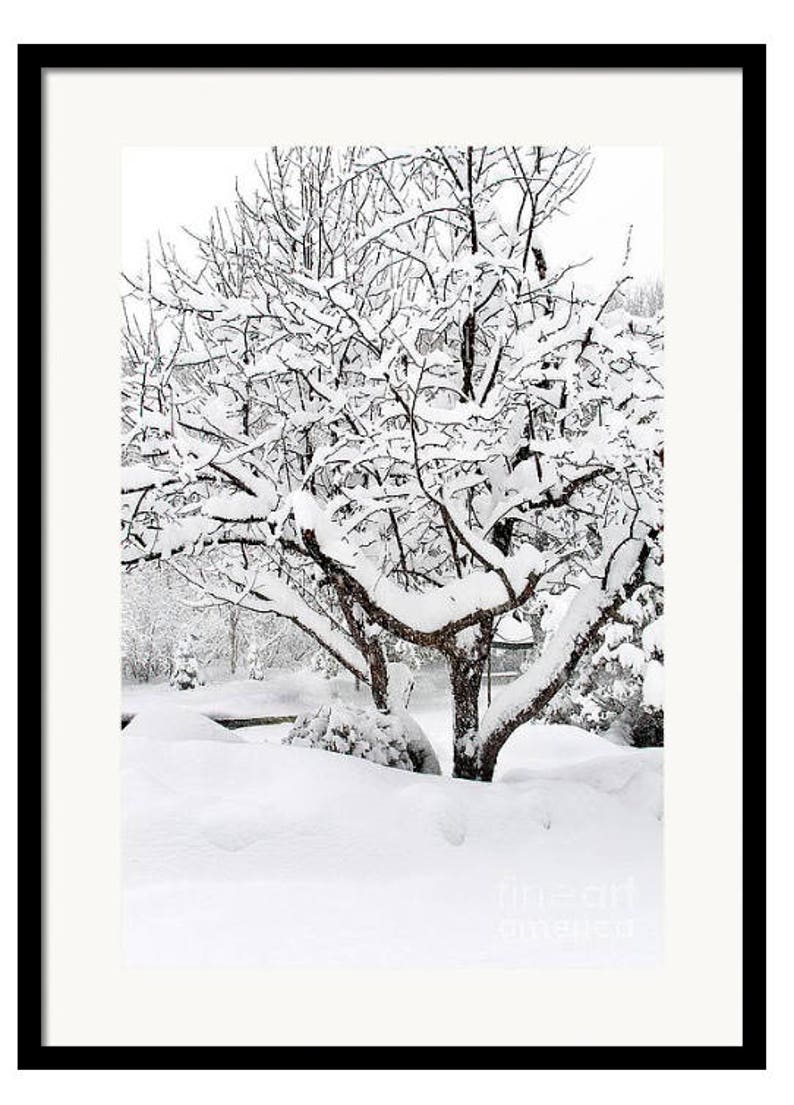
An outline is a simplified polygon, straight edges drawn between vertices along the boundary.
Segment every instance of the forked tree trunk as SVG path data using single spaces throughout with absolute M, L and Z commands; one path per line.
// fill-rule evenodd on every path
M 479 722 L 479 694 L 483 670 L 483 665 L 478 661 L 456 660 L 450 662 L 451 682 L 453 701 L 453 775 L 458 778 L 473 779 L 480 779 L 480 771 L 477 738 Z

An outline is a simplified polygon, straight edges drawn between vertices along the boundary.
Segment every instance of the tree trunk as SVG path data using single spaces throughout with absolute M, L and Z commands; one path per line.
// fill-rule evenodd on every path
M 237 666 L 238 656 L 238 637 L 237 633 L 239 616 L 239 610 L 230 607 L 229 612 L 229 639 L 230 661 L 230 673 L 235 674 Z
M 459 778 L 482 779 L 478 740 L 479 718 L 479 696 L 484 669 L 489 651 L 489 644 L 484 647 L 482 641 L 474 654 L 455 652 L 449 659 L 451 685 L 453 700 L 453 775 Z
M 388 668 L 383 650 L 377 640 L 373 640 L 368 644 L 367 656 L 370 678 L 370 686 L 373 703 L 378 711 L 387 712 L 389 707 L 388 694 Z

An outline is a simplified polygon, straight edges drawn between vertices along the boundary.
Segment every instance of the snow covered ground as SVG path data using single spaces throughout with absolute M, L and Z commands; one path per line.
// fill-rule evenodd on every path
M 334 694 L 351 701 L 356 693 L 345 680 L 327 682 L 314 674 L 282 672 L 262 683 L 239 680 L 179 693 L 164 685 L 125 687 L 124 710 L 138 714 L 123 733 L 123 844 L 125 875 L 125 934 L 128 960 L 135 965 L 236 966 L 273 965 L 650 965 L 660 960 L 662 896 L 662 750 L 628 750 L 571 727 L 525 726 L 504 747 L 492 785 L 452 779 L 450 705 L 438 673 L 423 673 L 410 709 L 435 746 L 445 776 L 419 776 L 319 750 L 280 746 L 288 724 L 229 731 L 201 714 L 280 716 L 314 708 Z

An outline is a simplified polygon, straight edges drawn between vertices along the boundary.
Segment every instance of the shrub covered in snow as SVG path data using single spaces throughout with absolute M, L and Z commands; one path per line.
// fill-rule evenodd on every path
M 663 597 L 660 588 L 647 585 L 638 589 L 633 596 L 620 607 L 616 618 L 602 629 L 593 648 L 583 657 L 575 677 L 551 700 L 544 717 L 552 723 L 575 725 L 585 729 L 606 732 L 617 741 L 639 747 L 663 745 Z M 550 617 L 556 614 L 552 607 Z
M 390 720 L 393 725 L 402 724 L 403 734 L 411 761 L 415 772 L 426 774 L 440 775 L 441 771 L 438 759 L 430 741 L 421 727 L 412 716 L 403 709 L 391 706 Z
M 194 652 L 194 643 L 190 637 L 185 637 L 180 642 L 175 653 L 170 683 L 181 691 L 195 688 L 200 683 L 198 665 Z
M 637 748 L 660 747 L 664 745 L 664 714 L 662 709 L 647 705 L 635 697 L 608 728 L 606 736 Z
M 291 745 L 316 748 L 366 759 L 385 766 L 428 774 L 439 774 L 440 770 L 433 750 L 421 729 L 406 714 L 384 714 L 370 708 L 362 708 L 339 704 L 322 706 L 316 713 L 298 718 L 282 743 Z

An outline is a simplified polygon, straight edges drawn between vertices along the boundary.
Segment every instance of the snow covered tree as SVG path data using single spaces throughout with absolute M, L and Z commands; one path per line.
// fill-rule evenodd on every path
M 249 645 L 247 660 L 248 674 L 248 679 L 260 681 L 265 679 L 265 666 L 263 662 L 262 653 L 259 642 L 254 638 Z
M 165 563 L 155 562 L 137 565 L 122 573 L 122 669 L 125 677 L 137 681 L 147 681 L 171 675 L 175 646 L 188 634 L 193 638 L 195 655 L 202 665 L 212 663 L 219 659 L 230 659 L 228 633 L 229 608 L 197 595 L 180 576 Z
M 224 609 L 225 619 L 228 632 L 229 671 L 234 675 L 238 664 L 241 645 L 241 626 L 242 610 L 233 604 L 227 604 Z
M 664 288 L 661 279 L 643 281 L 626 289 L 622 296 L 622 307 L 632 315 L 643 317 L 656 317 L 664 311 Z
M 165 601 L 167 591 L 159 577 L 158 564 L 147 569 L 125 573 L 122 577 L 122 631 L 121 648 L 123 677 L 137 681 L 146 682 L 168 673 L 171 667 L 173 643 L 181 633 L 178 623 L 178 611 L 173 603 Z
M 310 647 L 312 643 L 309 638 L 289 622 L 271 615 L 257 616 L 248 615 L 252 620 L 247 629 L 248 639 L 247 662 L 248 679 L 263 680 L 268 669 L 279 666 L 295 669 L 304 665 L 308 656 L 314 651 Z M 319 651 L 327 657 L 325 650 Z
M 317 649 L 312 655 L 309 669 L 321 675 L 328 680 L 335 678 L 339 674 L 340 666 L 333 655 L 324 649 Z
M 465 147 L 410 150 L 302 148 L 271 151 L 260 164 L 261 189 L 215 217 L 207 233 L 196 235 L 199 262 L 189 267 L 164 247 L 156 271 L 132 280 L 125 338 L 123 555 L 126 561 L 174 557 L 197 587 L 245 609 L 277 615 L 298 626 L 370 689 L 377 708 L 388 709 L 386 638 L 431 651 L 447 663 L 454 705 L 454 771 L 464 778 L 491 779 L 499 750 L 518 725 L 539 716 L 634 590 L 659 578 L 661 556 L 662 318 L 633 317 L 617 302 L 630 277 L 624 268 L 599 295 L 576 284 L 580 259 L 553 257 L 545 238 L 548 225 L 573 202 L 589 171 L 590 154 L 577 148 Z M 566 616 L 534 664 L 498 695 L 481 719 L 478 693 L 498 622 L 543 592 L 575 591 Z
M 199 672 L 198 663 L 196 658 L 194 641 L 189 637 L 185 637 L 180 642 L 175 652 L 170 682 L 172 686 L 180 690 L 194 689 L 199 683 Z
M 316 645 L 314 641 L 290 621 L 273 615 L 255 617 L 255 628 L 251 631 L 256 634 L 261 662 L 265 668 L 284 666 L 292 669 L 302 666 Z

